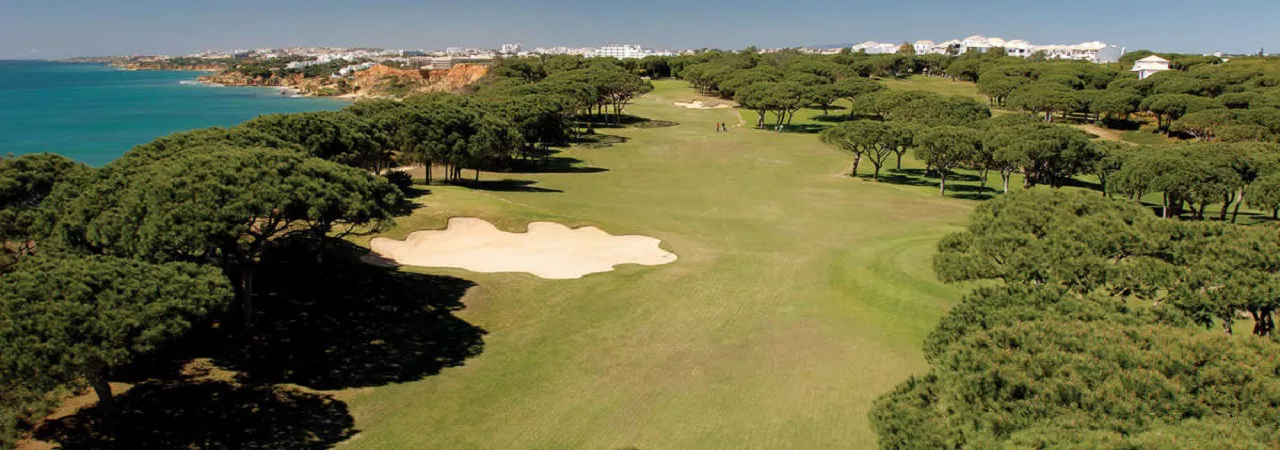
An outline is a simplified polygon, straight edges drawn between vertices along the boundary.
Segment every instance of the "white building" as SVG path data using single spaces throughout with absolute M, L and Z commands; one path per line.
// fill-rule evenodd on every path
M 1065 59 L 1089 61 L 1097 63 L 1115 62 L 1123 55 L 1124 49 L 1097 41 L 1071 45 L 1035 45 L 1023 40 L 1007 40 L 1000 38 L 975 35 L 959 40 L 950 40 L 939 43 L 928 40 L 915 41 L 912 46 L 916 54 L 963 54 L 971 51 L 985 53 L 994 48 L 1002 48 L 1010 56 L 1027 58 L 1043 50 L 1049 59 Z M 851 48 L 853 52 L 864 51 L 869 54 L 890 54 L 898 52 L 900 45 L 869 41 L 855 45 Z
M 286 69 L 293 70 L 297 70 L 304 69 L 308 67 L 314 66 L 326 63 L 327 61 L 314 60 L 310 61 L 301 61 L 291 62 L 286 65 Z
M 893 54 L 898 52 L 900 45 L 888 43 L 881 43 L 872 41 L 869 41 L 851 46 L 852 53 L 864 52 L 868 54 Z
M 342 68 L 335 74 L 331 75 L 332 78 L 340 78 L 349 76 L 357 72 L 368 70 L 377 64 L 370 62 L 365 62 L 365 63 L 350 65 Z
M 1074 45 L 1053 45 L 1035 46 L 1036 51 L 1043 51 L 1049 59 L 1064 59 L 1088 61 L 1098 63 L 1109 63 L 1118 61 L 1120 56 L 1124 54 L 1124 49 L 1098 41 L 1093 41 Z
M 503 44 L 501 47 L 500 53 L 505 54 L 516 54 L 520 53 L 521 48 L 521 44 L 516 43 L 514 44 Z
M 587 55 L 589 57 L 611 57 L 621 59 L 629 59 L 642 58 L 648 54 L 640 45 L 615 45 L 611 44 L 596 49 Z
M 1170 61 L 1155 55 L 1150 56 L 1137 60 L 1131 71 L 1138 74 L 1139 79 L 1145 79 L 1156 73 L 1170 70 Z
M 933 41 L 929 40 L 920 40 L 913 43 L 913 48 L 916 54 L 925 54 L 934 53 L 934 49 L 939 45 Z
M 429 58 L 429 61 L 426 67 L 431 70 L 445 70 L 450 69 L 454 66 L 453 58 L 448 56 L 436 57 Z

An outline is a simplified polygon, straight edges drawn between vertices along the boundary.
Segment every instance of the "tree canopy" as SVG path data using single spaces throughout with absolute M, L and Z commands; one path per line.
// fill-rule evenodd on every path
M 1280 349 L 1274 340 L 1231 336 L 1231 325 L 1241 310 L 1254 317 L 1254 335 L 1272 334 L 1275 303 L 1272 298 L 1278 265 L 1273 262 L 1280 237 L 1274 230 L 1226 224 L 1163 221 L 1133 203 L 1061 191 L 1029 191 L 1003 196 L 979 206 L 967 231 L 944 238 L 934 268 L 944 281 L 1002 280 L 974 290 L 946 315 L 924 343 L 930 372 L 906 381 L 878 400 L 870 415 L 883 448 L 929 448 L 1018 447 L 1161 448 L 1167 446 L 1262 448 L 1278 443 L 1276 404 L 1280 404 L 1280 378 L 1269 355 Z
M 247 314 L 251 314 L 253 268 L 272 243 L 295 234 L 323 235 L 332 231 L 351 232 L 360 227 L 378 227 L 388 222 L 402 198 L 398 189 L 364 171 L 282 150 L 213 147 L 193 150 L 186 155 L 152 163 L 136 173 L 125 173 L 108 165 L 85 189 L 61 207 L 56 232 L 66 247 L 89 253 L 136 258 L 146 261 L 192 261 L 218 265 L 234 280 L 238 297 Z
M 112 371 L 182 335 L 209 312 L 224 306 L 231 296 L 231 289 L 226 279 L 215 269 L 187 263 L 148 264 L 136 260 L 101 256 L 65 259 L 41 257 L 25 262 L 0 278 L 0 316 L 5 318 L 0 329 L 0 378 L 8 380 L 20 379 L 25 388 L 41 392 L 85 382 L 91 385 L 99 397 L 100 404 L 109 409 L 112 397 L 106 378 Z

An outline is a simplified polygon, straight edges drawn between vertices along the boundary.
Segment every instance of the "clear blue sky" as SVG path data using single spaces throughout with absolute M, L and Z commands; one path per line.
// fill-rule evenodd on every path
M 593 46 L 609 42 L 633 42 L 657 48 L 726 48 L 794 46 L 925 39 L 942 40 L 976 34 L 1029 40 L 1034 43 L 1076 43 L 1095 39 L 1127 47 L 1186 52 L 1255 52 L 1261 47 L 1280 54 L 1280 0 L 1086 0 L 1064 1 L 999 0 L 975 1 L 933 0 L 898 1 L 824 0 L 635 0 L 620 2 L 565 0 L 476 0 L 454 1 L 403 0 L 0 0 L 0 59 L 49 59 L 80 55 L 136 53 L 183 53 L 196 50 L 318 45 L 397 48 L 492 47 L 515 41 L 529 46 L 548 45 Z

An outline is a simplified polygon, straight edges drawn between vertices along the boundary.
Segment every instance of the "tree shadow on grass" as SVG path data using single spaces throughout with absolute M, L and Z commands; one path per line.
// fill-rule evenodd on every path
M 924 169 L 889 169 L 890 174 L 896 176 L 904 176 L 910 179 L 919 180 L 925 184 L 937 184 L 936 172 L 929 172 L 927 175 Z M 977 182 L 981 178 L 976 175 L 950 171 L 947 176 L 948 182 Z M 885 178 L 885 174 L 882 171 L 881 179 Z
M 396 217 L 403 217 L 411 215 L 414 211 L 426 207 L 421 203 L 412 200 L 430 195 L 431 191 L 419 185 L 416 185 L 402 190 L 404 197 L 399 203 L 392 208 L 392 214 Z
M 1114 130 L 1129 131 L 1135 131 L 1141 128 L 1142 123 L 1132 120 L 1108 118 L 1101 121 L 1101 125 L 1105 128 Z
M 607 148 L 617 144 L 629 142 L 630 138 L 622 136 L 618 136 L 605 134 L 585 134 L 572 139 L 572 142 L 581 146 L 579 147 L 596 149 L 601 148 Z
M 850 117 L 846 112 L 845 114 L 823 115 L 814 116 L 813 120 L 818 122 L 833 123 L 838 123 L 857 120 L 860 118 L 858 117 Z
M 526 160 L 516 160 L 512 166 L 507 172 L 528 174 L 543 173 L 596 173 L 609 171 L 605 168 L 584 166 L 579 166 L 583 161 L 577 158 L 558 156 L 549 156 L 559 151 L 550 151 L 547 155 Z
M 339 239 L 310 240 L 300 239 L 285 244 L 268 254 L 258 275 L 259 285 L 257 325 L 247 336 L 222 340 L 223 344 L 209 349 L 218 364 L 241 373 L 240 381 L 250 383 L 292 383 L 316 389 L 329 390 L 413 381 L 438 373 L 444 368 L 458 366 L 482 352 L 484 330 L 452 315 L 464 307 L 460 300 L 475 283 L 459 278 L 402 272 L 382 265 L 369 264 L 359 259 L 369 251 Z
M 649 128 L 653 128 L 666 127 L 678 125 L 678 123 L 669 121 L 655 120 L 627 114 L 623 114 L 615 118 L 612 114 L 595 114 L 597 115 L 586 116 L 581 118 L 584 125 L 590 123 L 593 128 L 622 128 L 626 127 Z
M 39 440 L 59 443 L 63 449 L 260 449 L 327 449 L 355 435 L 354 421 L 345 404 L 328 396 L 289 388 L 265 386 L 243 386 L 223 381 L 153 381 L 137 385 L 116 398 L 115 410 L 109 417 L 97 406 L 80 410 L 76 414 L 47 422 L 35 432 Z
M 467 180 L 458 184 L 477 190 L 504 192 L 533 192 L 556 193 L 562 193 L 562 190 L 557 189 L 534 186 L 537 182 L 532 180 L 503 179 L 499 180 Z
M 1066 179 L 1062 186 L 1066 187 L 1074 187 L 1096 191 L 1100 194 L 1102 191 L 1102 186 L 1100 183 L 1081 180 L 1074 178 Z
M 830 127 L 829 125 L 813 124 L 793 124 L 784 126 L 783 132 L 791 133 L 814 134 L 819 133 Z
M 971 200 L 984 200 L 992 198 L 998 193 L 998 186 L 982 186 L 967 184 L 957 184 L 961 182 L 975 183 L 981 178 L 975 175 L 954 172 L 950 172 L 947 177 L 948 181 L 946 192 L 947 197 Z M 926 177 L 923 169 L 893 169 L 881 171 L 880 182 L 902 185 L 939 188 L 939 179 Z M 870 181 L 870 176 L 862 177 Z
M 432 191 L 422 185 L 414 185 L 404 190 L 404 194 L 406 198 L 410 199 L 415 198 L 431 195 Z

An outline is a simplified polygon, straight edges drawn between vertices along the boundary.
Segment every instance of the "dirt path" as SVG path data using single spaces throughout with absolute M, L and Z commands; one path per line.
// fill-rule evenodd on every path
M 1103 140 L 1119 142 L 1130 144 L 1134 143 L 1124 140 L 1120 132 L 1103 128 L 1092 124 L 1079 124 L 1077 125 L 1072 125 L 1076 128 L 1096 136 Z

